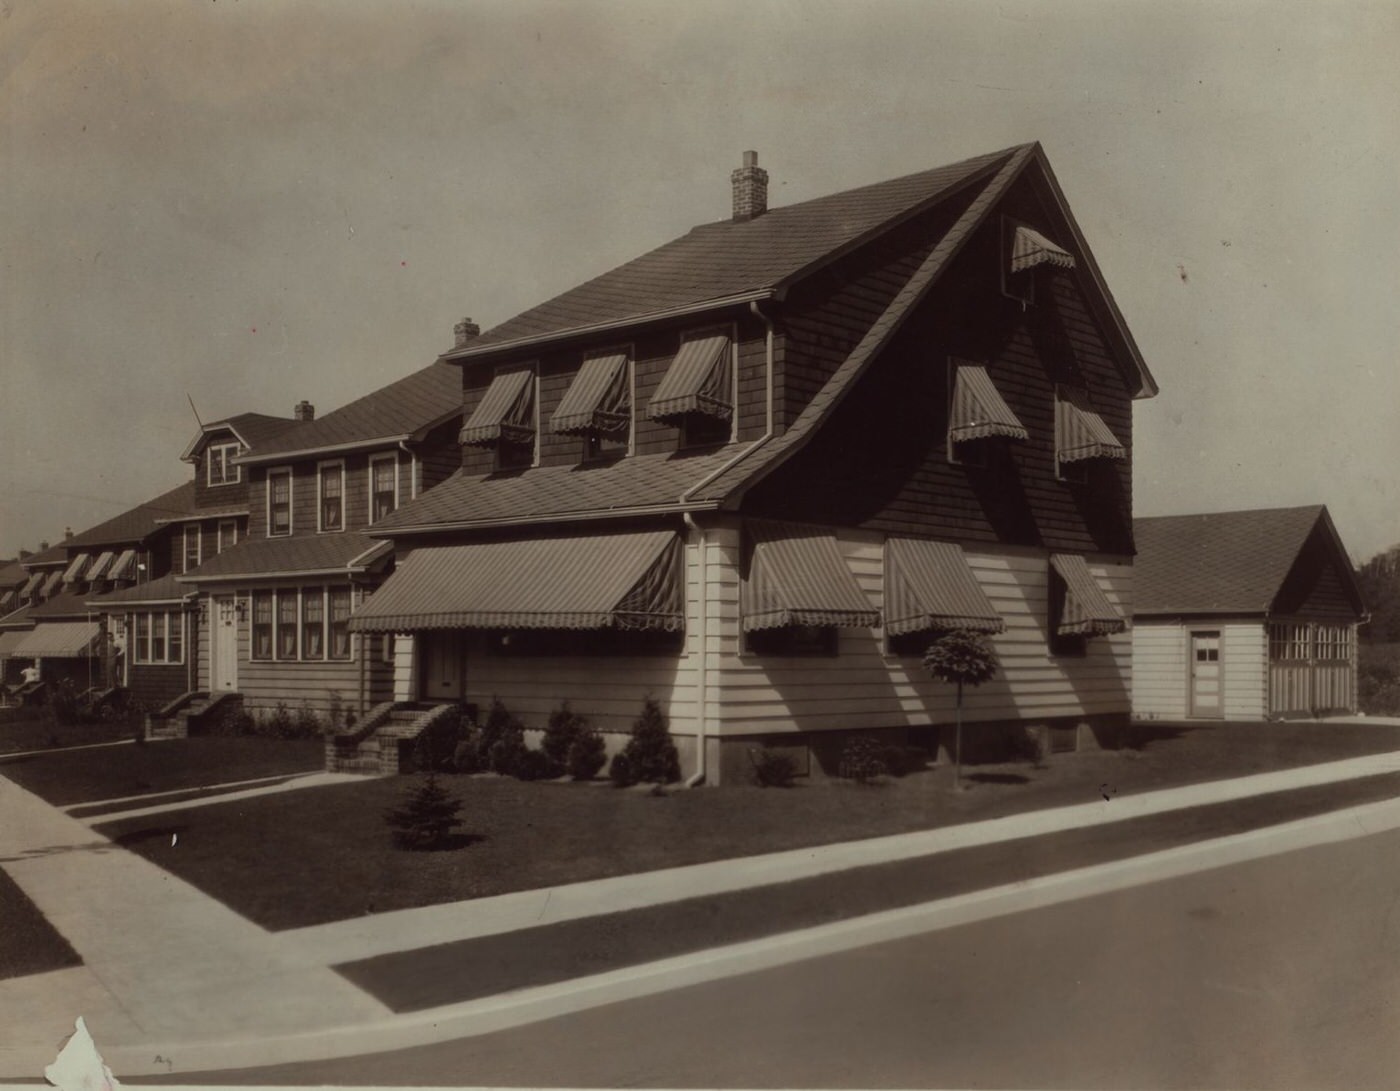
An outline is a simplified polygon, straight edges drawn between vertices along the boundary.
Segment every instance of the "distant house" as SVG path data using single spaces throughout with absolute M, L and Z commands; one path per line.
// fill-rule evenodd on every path
M 170 585 L 196 602 L 199 615 L 207 620 L 197 644 L 190 644 L 196 690 L 239 695 L 248 710 L 306 706 L 321 714 L 335 706 L 354 709 L 388 696 L 392 667 L 381 641 L 351 636 L 346 627 L 352 608 L 376 586 L 391 563 L 389 543 L 370 537 L 368 531 L 420 492 L 445 478 L 457 464 L 456 436 L 462 412 L 459 372 L 448 364 L 434 363 L 319 418 L 308 403 L 298 405 L 296 426 L 253 438 L 239 449 L 207 428 L 186 453 L 196 464 L 199 496 L 215 507 L 236 491 L 237 512 L 199 512 L 200 533 L 192 539 L 191 521 L 184 522 L 185 564 L 177 565 Z M 241 517 L 236 543 L 219 539 L 225 520 Z M 243 418 L 233 418 L 228 431 L 244 432 Z
M 1133 711 L 1142 718 L 1253 720 L 1357 711 L 1357 627 L 1366 610 L 1348 557 L 1324 506 L 1143 518 L 1134 521 L 1137 550 L 1133 632 Z
M 934 744 L 953 719 L 953 689 L 928 679 L 920 654 L 939 631 L 965 626 L 991 634 L 1001 667 L 998 679 L 967 697 L 979 739 L 1036 728 L 1067 744 L 1117 730 L 1129 718 L 1132 401 L 1157 391 L 1039 146 L 1028 145 L 788 207 L 767 209 L 767 177 L 751 152 L 731 177 L 732 212 L 478 336 L 470 329 L 442 358 L 459 370 L 465 412 L 460 469 L 367 532 L 393 540 L 397 569 L 350 620 L 352 632 L 396 637 L 393 695 L 400 702 L 501 700 L 535 726 L 564 699 L 619 741 L 649 693 L 664 704 L 688 774 L 719 780 L 747 775 L 751 747 L 781 746 L 805 768 L 827 767 L 853 729 Z
M 86 674 L 86 668 L 66 661 L 75 657 L 66 641 L 52 648 L 46 638 L 53 630 L 36 635 L 37 621 L 34 615 L 37 609 L 52 600 L 63 598 L 68 560 L 64 543 L 25 556 L 18 562 L 23 574 L 21 582 L 14 588 L 8 600 L 9 609 L 0 619 L 0 680 L 9 685 L 16 683 L 23 668 L 38 662 L 45 677 L 53 680 L 69 674 Z M 46 669 L 41 661 L 46 658 L 51 660 Z M 79 649 L 85 656 L 87 644 Z M 55 609 L 62 609 L 61 600 Z

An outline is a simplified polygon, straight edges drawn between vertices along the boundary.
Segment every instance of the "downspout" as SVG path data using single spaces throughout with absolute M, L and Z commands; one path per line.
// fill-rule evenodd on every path
M 708 660 L 708 537 L 687 510 L 683 515 L 686 526 L 698 536 L 700 583 L 698 598 L 699 618 L 699 660 L 697 682 L 696 721 L 696 772 L 685 781 L 687 788 L 704 784 L 707 776 L 707 742 L 706 727 L 708 712 L 707 690 Z M 717 479 L 770 440 L 774 432 L 774 325 L 772 320 L 760 310 L 756 301 L 749 301 L 750 312 L 765 324 L 766 397 L 765 402 L 765 432 L 760 438 L 680 495 L 679 502 L 684 505 L 692 494 Z
M 398 448 L 410 456 L 410 464 L 409 499 L 416 499 L 418 492 L 417 470 L 418 464 L 416 453 L 407 445 L 407 441 L 402 440 L 398 441 Z M 396 473 L 396 485 L 397 483 L 397 471 Z

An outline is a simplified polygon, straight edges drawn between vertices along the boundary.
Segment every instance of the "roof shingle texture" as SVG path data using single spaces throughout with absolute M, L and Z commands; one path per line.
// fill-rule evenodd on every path
M 1313 528 L 1324 513 L 1322 505 L 1304 507 L 1143 518 L 1133 520 L 1137 554 L 1134 564 L 1134 614 L 1169 613 L 1261 613 L 1269 609 Z
M 170 518 L 194 511 L 195 486 L 193 481 L 188 481 L 163 494 L 66 540 L 60 545 L 67 550 L 83 547 L 139 542 L 160 527 L 156 520 Z
M 84 596 L 84 601 L 88 604 L 97 607 L 105 607 L 110 605 L 131 602 L 165 602 L 178 601 L 193 591 L 189 585 L 180 583 L 174 574 L 168 574 L 157 579 L 101 594 Z
M 295 427 L 298 423 L 295 419 L 256 413 L 244 413 L 215 423 L 228 425 L 255 450 L 264 442 Z
M 374 547 L 383 547 L 385 543 L 354 532 L 312 536 L 258 539 L 247 539 L 209 559 L 183 579 L 187 586 L 207 578 L 226 578 L 345 569 L 350 562 Z
M 454 365 L 436 362 L 310 422 L 306 422 L 268 441 L 254 444 L 252 454 L 259 457 L 270 454 L 289 453 L 413 434 L 462 408 L 463 398 L 461 370 Z
M 785 284 L 812 267 L 887 224 L 952 191 L 1007 158 L 1016 149 L 1007 149 L 915 174 L 771 210 L 753 220 L 719 222 L 697 226 L 687 234 L 522 313 L 481 335 L 466 346 L 468 350 L 567 331 L 578 327 L 625 320 Z

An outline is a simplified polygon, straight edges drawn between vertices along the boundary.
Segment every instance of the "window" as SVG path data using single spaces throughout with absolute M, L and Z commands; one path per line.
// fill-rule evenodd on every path
M 183 573 L 190 573 L 199 566 L 202 560 L 201 551 L 201 527 L 197 524 L 186 524 L 183 531 Z
M 534 465 L 538 454 L 539 419 L 538 406 L 538 378 L 535 365 L 511 365 L 496 372 L 478 404 L 459 432 L 459 442 L 466 446 L 492 447 L 496 450 L 496 469 L 515 469 Z
M 320 464 L 318 470 L 319 514 L 319 530 L 323 532 L 339 531 L 344 529 L 344 464 L 341 462 Z
M 351 641 L 348 623 L 351 611 L 351 588 L 332 588 L 329 592 L 329 627 L 330 659 L 347 660 L 351 658 Z
M 220 553 L 237 543 L 238 537 L 236 520 L 223 520 L 218 523 L 216 545 L 216 552 Z
M 133 661 L 138 664 L 180 664 L 184 662 L 184 617 L 180 611 L 138 612 L 134 617 L 134 634 Z
M 290 535 L 292 531 L 291 511 L 292 497 L 292 477 L 290 469 L 270 471 L 267 476 L 268 506 L 268 536 L 281 536 Z
M 746 650 L 752 654 L 766 656 L 817 657 L 834 657 L 838 655 L 838 629 L 832 626 L 792 625 L 786 627 L 749 631 L 745 635 Z
M 377 523 L 396 510 L 398 489 L 397 456 L 390 455 L 370 460 L 371 500 L 370 523 Z
M 301 658 L 311 660 L 325 658 L 324 635 L 325 606 L 323 591 L 318 588 L 304 590 L 301 595 L 302 623 Z
M 207 453 L 207 485 L 216 486 L 238 483 L 241 479 L 241 467 L 232 461 L 240 453 L 240 445 L 236 442 L 211 445 Z
M 690 413 L 683 417 L 680 424 L 678 447 L 682 449 L 696 447 L 717 446 L 730 442 L 732 431 L 730 422 L 710 415 L 698 413 Z
M 268 591 L 255 591 L 252 595 L 252 639 L 251 658 L 257 660 L 272 660 L 273 644 L 273 593 Z
M 732 327 L 683 333 L 677 352 L 650 401 L 647 412 L 650 419 L 677 426 L 679 448 L 719 445 L 732 438 L 735 414 L 737 373 Z
M 298 646 L 298 597 L 296 591 L 281 591 L 276 594 L 276 657 L 280 660 L 293 660 L 297 658 Z
M 585 357 L 549 422 L 549 430 L 556 435 L 574 435 L 583 437 L 583 460 L 598 460 L 622 456 L 630 451 L 632 436 L 632 372 L 630 347 L 619 347 L 595 352 Z

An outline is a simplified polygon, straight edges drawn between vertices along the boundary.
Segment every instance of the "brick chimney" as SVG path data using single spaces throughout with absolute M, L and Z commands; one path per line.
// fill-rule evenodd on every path
M 744 151 L 743 156 L 743 166 L 731 172 L 733 204 L 733 220 L 737 222 L 752 220 L 764 214 L 767 209 L 768 172 L 757 166 L 757 151 Z
M 74 532 L 72 531 L 71 527 L 65 527 L 64 536 L 65 541 L 70 539 L 74 536 Z
M 314 420 L 315 414 L 315 410 L 313 405 L 309 401 L 303 400 L 294 407 L 294 419 L 299 422 L 305 422 Z
M 480 335 L 480 326 L 468 317 L 455 324 L 454 329 L 454 346 L 460 348 Z

